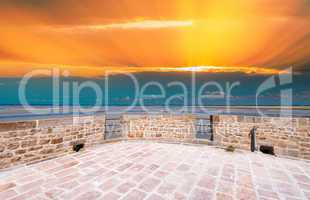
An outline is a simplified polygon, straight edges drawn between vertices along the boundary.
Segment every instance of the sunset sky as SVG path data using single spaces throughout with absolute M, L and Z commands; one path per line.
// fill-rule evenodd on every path
M 241 72 L 259 74 L 272 74 L 293 65 L 295 71 L 303 73 L 310 70 L 310 0 L 137 0 L 0 0 L 0 77 L 18 77 L 34 69 L 58 67 L 62 69 L 68 69 L 71 75 L 78 76 L 102 76 L 107 71 L 111 73 L 124 72 L 160 72 L 197 71 L 218 73 L 233 72 Z

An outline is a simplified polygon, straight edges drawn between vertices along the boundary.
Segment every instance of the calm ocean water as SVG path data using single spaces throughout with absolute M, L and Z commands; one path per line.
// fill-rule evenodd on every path
M 270 107 L 266 106 L 262 107 L 236 106 L 228 108 L 223 106 L 201 107 L 186 107 L 182 110 L 180 110 L 180 107 L 174 107 L 169 110 L 162 106 L 134 107 L 128 110 L 128 107 L 120 106 L 115 106 L 103 107 L 98 111 L 94 112 L 88 111 L 81 113 L 74 111 L 77 107 L 64 107 L 58 112 L 50 112 L 51 107 L 47 106 L 34 106 L 31 110 L 27 110 L 21 106 L 0 106 L 0 121 L 25 120 L 31 119 L 54 118 L 54 117 L 71 116 L 78 114 L 82 115 L 105 114 L 109 117 L 116 117 L 121 115 L 125 113 L 136 114 L 152 113 L 153 114 L 168 114 L 166 113 L 175 114 L 192 114 L 201 116 L 206 115 L 226 114 L 237 115 L 246 115 L 255 116 L 259 115 L 276 116 L 285 116 L 306 117 L 310 117 L 310 109 L 306 107 L 294 107 L 294 109 L 281 109 L 278 107 Z

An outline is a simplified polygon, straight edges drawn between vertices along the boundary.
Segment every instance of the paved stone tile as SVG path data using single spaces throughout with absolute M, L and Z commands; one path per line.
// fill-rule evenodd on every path
M 6 190 L 8 191 L 4 191 L 0 193 L 0 198 L 1 200 L 5 200 L 13 197 L 17 195 L 17 193 L 13 190 Z
M 201 189 L 195 188 L 190 197 L 191 200 L 201 200 L 212 199 L 212 193 L 209 191 Z
M 2 192 L 10 189 L 15 187 L 16 185 L 17 184 L 10 182 L 12 183 L 7 183 L 0 185 L 0 192 Z
M 48 190 L 43 194 L 49 199 L 58 199 L 59 196 L 65 192 L 64 190 L 60 189 L 50 189 L 52 190 Z
M 93 184 L 91 183 L 84 183 L 79 186 L 75 188 L 70 190 L 66 190 L 65 193 L 61 194 L 59 198 L 60 199 L 74 199 L 78 197 L 80 195 L 90 191 L 94 189 L 95 188 Z
M 238 176 L 236 181 L 237 185 L 250 188 L 253 188 L 252 176 L 249 174 L 245 175 L 242 175 Z
M 310 192 L 306 192 L 304 193 L 306 198 L 308 198 L 308 200 L 310 200 Z
M 176 188 L 176 185 L 170 183 L 164 182 L 165 183 L 161 184 L 157 191 L 158 193 L 164 196 L 166 195 L 170 195 Z
M 65 200 L 93 199 L 106 200 L 114 200 L 118 199 L 125 200 L 159 200 L 163 199 L 190 200 L 206 200 L 210 199 L 225 200 L 233 199 L 237 200 L 260 199 L 272 200 L 279 199 L 310 199 L 310 163 L 298 160 L 292 160 L 265 155 L 259 153 L 243 152 L 228 153 L 223 150 L 201 145 L 190 145 L 170 144 L 140 141 L 133 142 L 123 142 L 100 145 L 96 147 L 77 153 L 0 173 L 0 200 L 8 200 L 42 200 L 46 199 Z
M 36 188 L 31 190 L 16 196 L 13 198 L 9 200 L 22 200 L 29 199 L 41 194 L 41 192 L 42 192 L 40 188 Z
M 217 190 L 217 192 L 226 194 L 231 195 L 233 195 L 234 191 L 234 184 L 232 184 L 229 182 L 220 180 L 218 183 Z
M 146 196 L 147 194 L 138 190 L 134 190 L 132 191 L 127 195 L 124 197 L 124 199 L 129 200 L 143 200 Z
M 132 182 L 126 182 L 122 184 L 116 189 L 117 191 L 118 192 L 122 194 L 127 193 L 130 189 L 134 188 L 136 184 Z
M 160 178 L 164 178 L 169 175 L 169 172 L 162 171 L 159 171 L 155 172 L 154 176 Z
M 143 170 L 150 173 L 151 173 L 157 170 L 157 169 L 161 166 L 156 164 L 152 164 L 148 166 Z
M 178 170 L 184 172 L 189 171 L 191 166 L 187 164 L 182 164 L 178 166 L 177 169 Z
M 146 199 L 148 200 L 164 200 L 164 198 L 156 194 L 152 194 L 151 196 Z
M 156 187 L 157 186 L 160 184 L 160 180 L 155 178 L 148 178 L 142 182 L 139 187 L 140 189 L 144 191 L 149 192 L 153 191 Z
M 259 197 L 274 199 L 279 199 L 279 197 L 277 193 L 271 190 L 258 190 L 258 193 Z
M 106 191 L 108 191 L 112 189 L 112 188 L 117 186 L 120 182 L 120 180 L 116 178 L 112 178 L 106 181 L 100 186 L 101 190 Z
M 207 166 L 207 170 L 206 171 L 209 176 L 213 176 L 217 177 L 219 175 L 220 171 L 220 170 L 219 166 Z
M 174 195 L 173 199 L 178 200 L 186 200 L 187 198 L 188 197 L 184 194 L 177 192 L 175 192 Z
M 143 171 L 141 172 L 140 172 L 136 174 L 132 177 L 132 181 L 133 180 L 138 183 L 142 181 L 151 175 L 149 174 L 151 173 L 148 173 Z
M 203 176 L 198 183 L 198 186 L 205 188 L 203 189 L 213 190 L 215 189 L 216 179 L 214 177 L 208 176 Z
M 104 197 L 100 199 L 104 200 L 116 200 L 120 199 L 121 195 L 118 194 L 114 192 L 111 192 L 106 194 L 103 196 Z
M 310 178 L 308 176 L 301 174 L 295 174 L 293 175 L 297 182 L 300 183 L 310 183 Z
M 73 181 L 69 181 L 69 182 L 62 184 L 61 183 L 58 187 L 60 188 L 69 190 L 74 188 L 78 186 L 79 186 L 79 182 L 78 182 L 74 180 Z
M 75 199 L 78 200 L 87 200 L 85 199 L 89 200 L 93 200 L 98 199 L 101 195 L 102 193 L 98 191 L 89 191 L 87 192 L 82 194 Z
M 237 190 L 237 199 L 244 200 L 250 200 L 254 199 L 253 200 L 257 199 L 257 197 L 255 191 L 251 189 L 244 187 L 239 187 L 235 190 Z
M 115 170 L 119 171 L 123 171 L 129 168 L 134 164 L 132 163 L 126 163 L 120 166 Z
M 232 195 L 221 193 L 216 193 L 216 199 L 219 200 L 233 200 L 234 199 Z
M 20 192 L 20 193 L 28 191 L 36 188 L 40 188 L 41 186 L 44 182 L 44 180 L 42 179 L 40 179 L 35 181 L 19 186 L 16 187 L 16 191 Z

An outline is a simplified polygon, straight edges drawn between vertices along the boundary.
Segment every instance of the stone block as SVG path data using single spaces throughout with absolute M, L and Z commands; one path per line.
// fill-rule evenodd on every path
M 219 123 L 220 121 L 220 117 L 218 116 L 212 116 L 213 123 Z
M 51 140 L 51 144 L 58 144 L 63 142 L 63 138 L 56 138 Z
M 55 149 L 44 149 L 40 151 L 40 154 L 51 154 L 55 152 Z
M 36 121 L 27 121 L 23 122 L 4 122 L 0 123 L 0 132 L 11 131 L 20 130 L 31 129 L 35 128 L 37 124 Z
M 0 159 L 12 158 L 13 157 L 13 153 L 9 152 L 2 152 L 4 153 L 0 153 Z
M 18 149 L 20 145 L 19 144 L 18 142 L 13 142 L 8 144 L 7 145 L 7 149 L 9 150 L 13 150 Z
M 11 160 L 11 161 L 9 162 L 14 163 L 18 162 L 22 160 L 22 156 L 14 156 Z
M 41 139 L 39 142 L 40 146 L 41 145 L 49 144 L 51 140 L 49 139 Z
M 32 153 L 31 153 L 28 153 L 24 154 L 25 159 L 26 158 L 35 157 L 37 155 Z
M 87 146 L 98 143 L 104 137 L 103 133 L 105 129 L 104 124 L 105 118 L 98 120 L 99 121 L 93 120 L 90 124 L 82 117 L 77 123 L 73 123 L 73 119 L 65 118 L 46 120 L 42 120 L 31 122 L 20 122 L 0 123 L 0 130 L 4 131 L 0 135 L 1 138 L 5 138 L 5 141 L 1 141 L 0 148 L 1 157 L 6 157 L 0 167 L 0 169 L 6 167 L 13 165 L 20 162 L 26 163 L 31 162 L 45 158 L 49 158 L 71 152 L 72 148 L 72 143 L 79 142 L 87 144 Z M 14 157 L 10 157 L 7 153 L 13 153 Z M 66 138 L 66 144 L 64 144 L 64 138 Z M 35 126 L 39 123 L 39 128 Z M 78 134 L 80 138 L 76 138 Z
M 251 116 L 246 116 L 244 122 L 247 123 L 251 123 L 251 124 L 255 122 L 255 117 Z
M 39 150 L 43 148 L 43 146 L 33 146 L 35 147 L 31 147 L 27 150 L 30 151 L 35 151 Z
M 18 136 L 18 133 L 15 131 L 9 131 L 11 132 L 2 133 L 2 136 L 5 138 L 14 138 Z
M 295 149 L 295 150 L 288 149 L 287 154 L 288 156 L 295 157 L 299 157 L 299 151 Z
M 245 121 L 245 116 L 239 115 L 237 117 L 237 122 L 240 122 L 238 123 L 243 122 Z
M 18 149 L 20 150 L 16 150 L 15 153 L 15 154 L 20 155 L 18 154 L 23 154 L 27 152 L 26 149 Z
M 15 187 L 17 185 L 15 183 L 9 182 L 11 183 L 1 184 L 0 187 L 0 192 L 2 192 L 10 189 Z
M 27 147 L 34 146 L 37 144 L 37 140 L 29 140 L 27 141 L 22 141 L 21 144 L 22 149 L 23 148 Z
M 309 125 L 309 118 L 299 118 L 298 121 L 298 126 L 301 127 L 306 127 L 304 126 L 308 127 Z

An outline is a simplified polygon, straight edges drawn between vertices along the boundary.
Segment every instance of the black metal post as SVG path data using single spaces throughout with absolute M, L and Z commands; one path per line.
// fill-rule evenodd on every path
M 210 123 L 211 135 L 210 140 L 213 141 L 214 141 L 214 131 L 213 128 L 214 130 L 214 126 L 213 122 L 214 124 L 213 115 L 210 115 Z
M 256 147 L 256 135 L 257 127 L 253 127 L 253 128 L 250 133 L 251 141 L 251 152 L 253 152 L 257 150 Z

